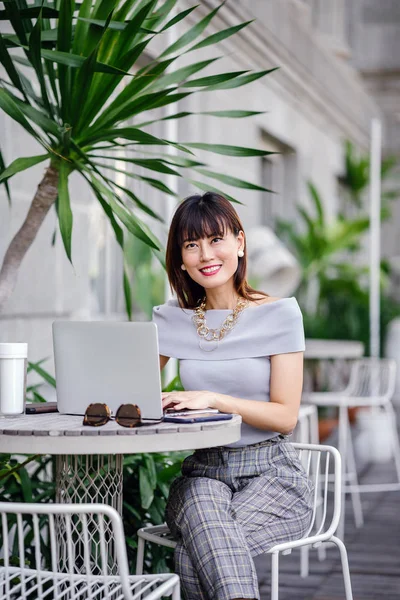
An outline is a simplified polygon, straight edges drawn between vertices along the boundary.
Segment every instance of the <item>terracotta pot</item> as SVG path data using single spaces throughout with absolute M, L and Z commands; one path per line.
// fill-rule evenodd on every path
M 356 422 L 356 418 L 357 412 L 363 407 L 349 407 L 348 410 L 348 414 L 349 422 L 350 424 L 354 424 Z
M 321 418 L 318 423 L 319 433 L 319 438 L 320 442 L 325 441 L 329 437 L 332 432 L 338 425 L 338 418 Z

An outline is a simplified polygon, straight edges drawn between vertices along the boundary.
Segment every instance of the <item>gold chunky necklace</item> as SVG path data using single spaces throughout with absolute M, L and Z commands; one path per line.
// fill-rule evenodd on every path
M 199 345 L 202 350 L 211 351 L 217 348 L 219 342 L 235 325 L 241 313 L 249 304 L 249 300 L 239 297 L 235 307 L 232 312 L 226 318 L 219 329 L 212 329 L 207 326 L 206 321 L 206 297 L 204 297 L 201 303 L 194 310 L 193 321 L 196 327 L 197 333 L 200 338 Z M 203 347 L 202 342 L 203 340 L 207 342 L 215 342 L 211 347 Z

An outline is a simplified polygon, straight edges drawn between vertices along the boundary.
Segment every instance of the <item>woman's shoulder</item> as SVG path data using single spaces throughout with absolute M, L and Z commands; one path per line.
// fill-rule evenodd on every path
M 170 308 L 180 308 L 178 300 L 176 298 L 172 298 L 163 304 L 156 306 L 153 307 L 153 314 L 156 310 L 156 312 L 162 312 L 169 309 Z
M 284 297 L 264 296 L 260 294 L 255 294 L 251 299 L 249 308 L 260 308 L 260 311 L 270 314 L 282 313 L 283 314 L 294 311 L 300 313 L 301 313 L 298 303 L 295 297 Z
M 282 299 L 283 298 L 270 296 L 258 293 L 255 293 L 251 298 L 250 302 L 251 302 L 250 306 L 260 306 L 265 304 L 269 304 L 282 300 Z

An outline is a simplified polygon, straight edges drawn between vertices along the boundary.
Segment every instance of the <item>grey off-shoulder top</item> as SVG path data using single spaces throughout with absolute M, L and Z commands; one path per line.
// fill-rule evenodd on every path
M 271 355 L 304 351 L 305 347 L 302 314 L 295 298 L 284 298 L 276 301 L 246 308 L 240 315 L 236 325 L 221 341 L 208 343 L 198 336 L 193 320 L 193 310 L 182 309 L 174 299 L 153 309 L 153 321 L 158 327 L 159 351 L 161 355 L 177 358 L 179 362 L 181 380 L 185 390 L 207 390 L 240 398 L 265 402 L 270 401 L 270 359 Z M 262 430 L 243 422 L 240 441 L 230 445 L 234 447 L 257 443 L 276 436 L 279 432 Z M 208 327 L 219 329 L 231 310 L 207 310 L 206 317 Z

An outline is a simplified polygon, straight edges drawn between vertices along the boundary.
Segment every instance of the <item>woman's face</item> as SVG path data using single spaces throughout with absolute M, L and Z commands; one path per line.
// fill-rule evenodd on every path
M 230 231 L 226 231 L 226 233 L 221 237 L 215 235 L 210 237 L 196 240 L 187 240 L 183 243 L 182 250 L 182 261 L 186 268 L 188 274 L 195 282 L 207 289 L 216 288 L 225 284 L 233 278 L 238 266 L 238 251 L 244 249 L 244 235 L 241 230 L 237 236 Z

